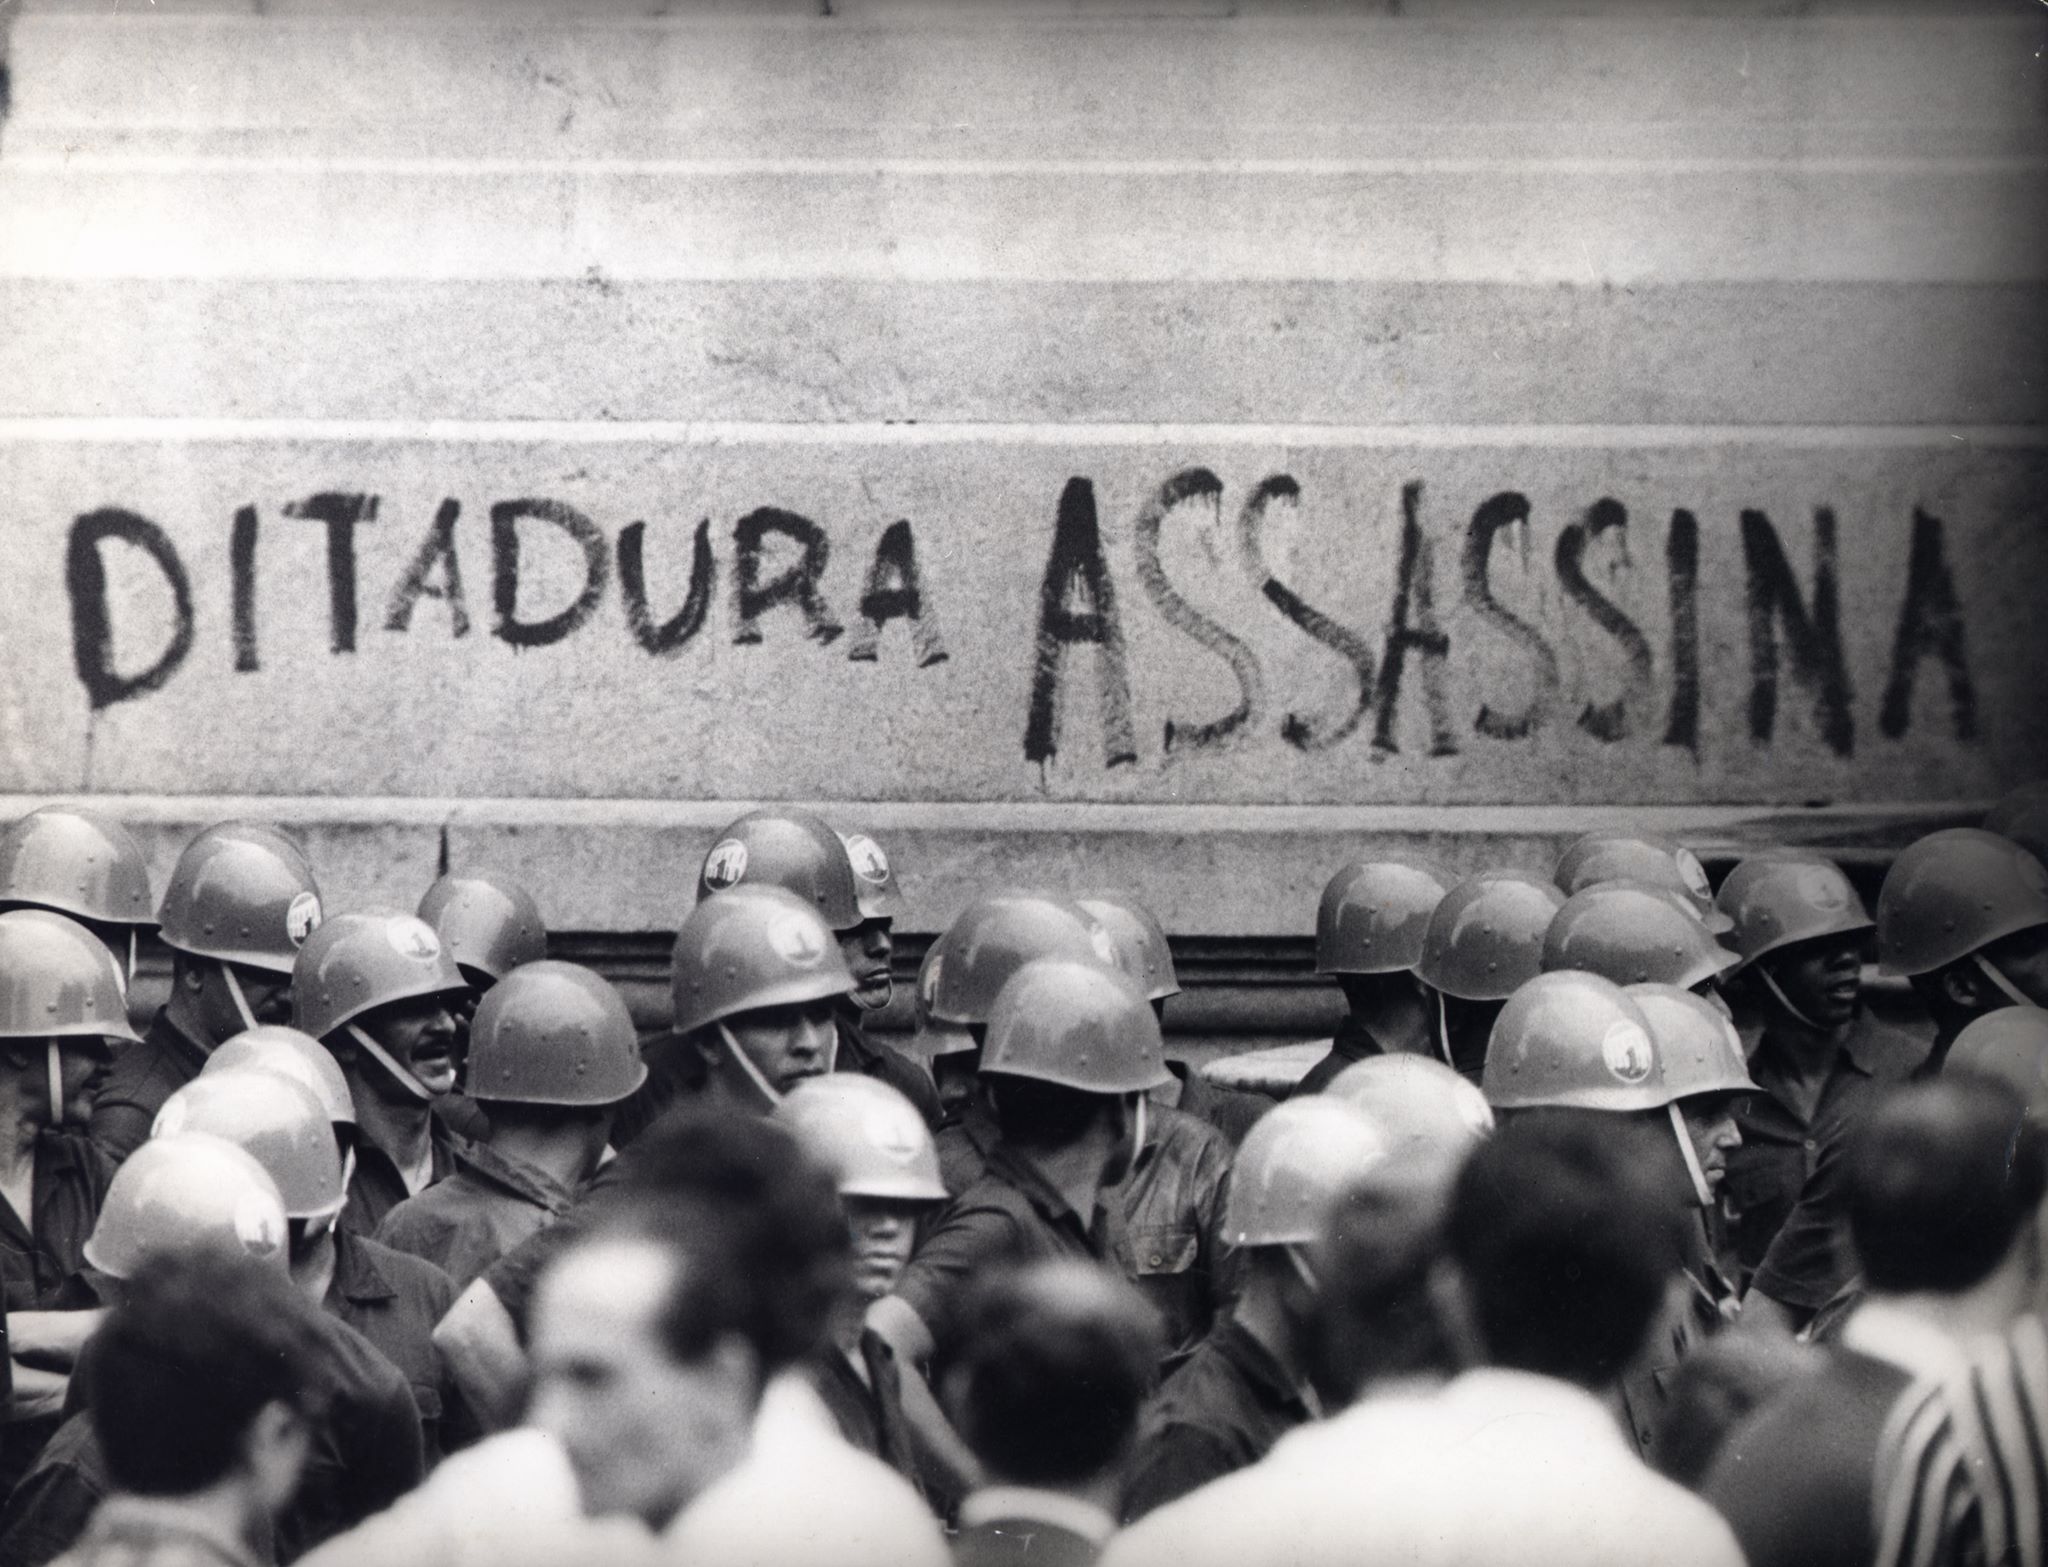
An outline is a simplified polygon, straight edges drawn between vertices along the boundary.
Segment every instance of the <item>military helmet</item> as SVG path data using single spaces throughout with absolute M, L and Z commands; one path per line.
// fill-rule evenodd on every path
M 906 907 L 889 858 L 878 842 L 866 833 L 840 834 L 853 875 L 857 905 L 863 920 L 894 919 L 902 916 Z
M 1435 990 L 1466 1001 L 1503 1000 L 1540 969 L 1544 935 L 1565 898 L 1552 884 L 1518 871 L 1490 869 L 1450 887 L 1431 914 L 1415 972 Z
M 137 1041 L 129 1022 L 118 962 L 96 936 L 72 919 L 41 908 L 19 908 L 0 913 L 0 1041 L 53 1039 L 104 1052 L 109 1040 Z
M 751 811 L 727 826 L 707 853 L 700 872 L 697 895 L 699 902 L 740 885 L 767 885 L 785 889 L 808 904 L 834 933 L 851 930 L 863 922 L 855 875 L 845 843 L 819 816 L 795 806 L 777 806 Z
M 0 906 L 24 905 L 44 908 L 94 923 L 152 927 L 157 923 L 145 855 L 134 837 L 118 821 L 92 808 L 49 804 L 21 818 L 0 834 Z
M 634 1093 L 647 1078 L 630 1012 L 614 986 L 590 969 L 571 963 L 542 960 L 513 969 L 481 999 L 471 1027 L 467 1089 L 477 1100 L 567 1106 L 613 1105 Z
M 1668 838 L 1630 834 L 1597 832 L 1583 836 L 1563 853 L 1553 874 L 1557 885 L 1568 897 L 1596 883 L 1620 880 L 1644 882 L 1678 891 L 1712 934 L 1723 934 L 1729 927 L 1726 916 L 1716 909 L 1712 887 L 1703 865 L 1691 850 Z
M 268 1071 L 297 1082 L 315 1096 L 331 1123 L 354 1126 L 356 1119 L 350 1088 L 334 1056 L 311 1036 L 295 1028 L 279 1025 L 262 1025 L 235 1035 L 214 1049 L 200 1070 L 201 1077 L 234 1071 Z
M 1623 987 L 1647 1018 L 1661 1067 L 1665 1089 L 1673 1102 L 1700 1095 L 1759 1092 L 1749 1074 L 1742 1042 L 1731 1019 L 1715 1005 L 1690 990 L 1667 984 L 1645 983 Z
M 1328 1212 L 1336 1199 L 1390 1156 L 1390 1144 L 1372 1120 L 1348 1103 L 1325 1094 L 1287 1100 L 1262 1116 L 1247 1132 L 1235 1160 L 1226 1197 L 1223 1224 L 1225 1243 L 1233 1247 L 1304 1245 L 1321 1240 Z
M 1660 1108 L 1671 1102 L 1650 1022 L 1640 1006 L 1619 986 L 1595 973 L 1567 970 L 1537 975 L 1512 995 L 1491 1029 L 1481 1089 L 1496 1111 L 1551 1107 L 1627 1113 Z
M 1037 959 L 1021 965 L 1003 987 L 988 1018 L 981 1068 L 982 1074 L 1025 1078 L 1093 1094 L 1116 1095 L 1141 1092 L 1169 1083 L 1158 1020 L 1134 981 L 1121 971 L 1096 962 L 1067 959 Z
M 931 1000 L 936 991 L 936 981 L 942 960 L 939 942 L 935 940 L 927 949 L 920 963 L 918 980 L 913 997 L 913 1014 L 917 1035 L 917 1049 L 928 1058 L 944 1055 L 966 1054 L 978 1050 L 978 1044 L 968 1026 L 939 1020 L 930 1011 Z
M 673 949 L 671 978 L 675 1030 L 687 1034 L 740 1013 L 851 994 L 856 987 L 834 934 L 810 902 L 781 886 L 762 883 L 741 885 L 700 902 L 681 923 Z
M 224 1139 L 252 1155 L 276 1184 L 288 1219 L 328 1218 L 340 1211 L 346 1196 L 343 1170 L 327 1108 L 305 1086 L 271 1070 L 245 1070 L 202 1074 L 173 1092 L 158 1112 L 151 1131 L 152 1140 L 196 1133 Z
M 1075 906 L 1059 898 L 1032 892 L 996 892 L 975 899 L 953 920 L 927 956 L 920 975 L 920 1001 L 930 1019 L 943 1024 L 966 1025 L 987 1024 L 997 996 L 1008 980 L 1027 962 L 1042 958 L 1070 959 L 1115 968 L 1116 954 L 1109 932 Z
M 515 967 L 546 958 L 547 934 L 537 903 L 526 889 L 509 880 L 482 874 L 442 876 L 425 892 L 417 916 L 434 928 L 460 968 L 482 976 L 486 983 L 496 983 Z
M 1966 1026 L 1952 1042 L 1943 1070 L 1949 1073 L 1972 1072 L 2002 1079 L 2020 1095 L 2034 1121 L 2048 1125 L 2048 1011 L 2031 1007 L 2008 1007 L 1982 1015 Z
M 173 870 L 158 913 L 161 938 L 176 951 L 282 974 L 292 974 L 301 948 L 323 919 L 318 884 L 300 847 L 280 829 L 256 822 L 230 821 L 205 829 L 186 847 Z
M 879 1080 L 857 1073 L 834 1073 L 797 1082 L 772 1113 L 812 1157 L 833 1173 L 841 1197 L 924 1203 L 947 1199 L 933 1138 L 917 1108 L 900 1091 Z
M 350 913 L 337 916 L 316 928 L 300 952 L 293 979 L 294 1026 L 321 1040 L 380 1006 L 416 998 L 459 995 L 470 988 L 434 928 L 411 915 Z
M 1880 890 L 1876 921 L 1881 965 L 1887 973 L 1912 977 L 1941 969 L 2003 937 L 2048 923 L 2048 869 L 2014 841 L 1980 829 L 1956 828 L 1930 833 L 1898 853 Z
M 92 1234 L 82 1247 L 85 1262 L 114 1279 L 129 1279 L 154 1257 L 218 1250 L 244 1254 L 289 1272 L 287 1219 L 278 1186 L 255 1158 L 231 1142 L 196 1132 L 146 1140 L 116 1171 L 106 1191 Z
M 1391 1153 L 1402 1159 L 1421 1152 L 1461 1159 L 1494 1129 L 1494 1116 L 1481 1091 L 1451 1067 L 1436 1059 L 1412 1053 L 1389 1053 L 1365 1058 L 1343 1069 L 1323 1091 L 1323 1096 L 1340 1100 L 1365 1115 L 1380 1132 Z
M 1180 993 L 1166 934 L 1152 911 L 1124 893 L 1102 892 L 1078 899 L 1078 907 L 1106 930 L 1119 967 L 1137 982 L 1148 1001 L 1157 1001 Z
M 1663 983 L 1689 988 L 1720 975 L 1740 960 L 1716 941 L 1700 921 L 1652 888 L 1609 883 L 1590 886 L 1567 899 L 1545 934 L 1540 962 L 1543 972 L 1576 970 L 1598 974 L 1618 984 Z
M 1870 931 L 1874 924 L 1862 899 L 1838 865 L 1816 854 L 1771 852 L 1743 859 L 1725 878 L 1716 901 L 1733 925 L 1729 943 L 1738 955 L 1737 968 L 1745 967 L 1764 955 L 1801 942 Z
M 1326 885 L 1318 907 L 1316 930 L 1316 971 L 1320 973 L 1393 973 L 1414 968 L 1422 956 L 1429 920 L 1453 881 L 1445 873 L 1422 862 L 1382 857 L 1355 861 L 1339 870 Z

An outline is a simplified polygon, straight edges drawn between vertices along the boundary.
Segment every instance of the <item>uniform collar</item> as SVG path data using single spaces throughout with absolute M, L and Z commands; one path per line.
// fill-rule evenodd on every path
M 1846 1319 L 1839 1341 L 1849 1349 L 1890 1364 L 1918 1379 L 1945 1379 L 1965 1363 L 1964 1351 L 1952 1336 L 1917 1315 L 1878 1297 L 1867 1297 Z
M 1034 1522 L 1062 1529 L 1099 1548 L 1106 1543 L 1117 1527 L 1114 1517 L 1094 1503 L 1062 1493 L 1031 1487 L 996 1485 L 975 1490 L 959 1506 L 959 1521 L 963 1529 L 984 1525 L 1017 1521 Z
M 1056 1225 L 1070 1225 L 1085 1237 L 1094 1238 L 1094 1219 L 1084 1220 L 1029 1159 L 999 1140 L 987 1157 L 987 1167 L 1020 1192 L 1047 1222 Z
M 173 1015 L 170 1006 L 158 1008 L 146 1033 L 147 1038 L 167 1049 L 197 1070 L 203 1067 L 211 1052 L 210 1043 L 187 1031 Z
M 140 1546 L 140 1556 L 158 1560 L 162 1546 L 175 1542 L 191 1548 L 226 1567 L 258 1567 L 258 1559 L 246 1542 L 217 1529 L 211 1521 L 174 1499 L 115 1494 L 106 1499 L 93 1516 L 85 1543 Z M 100 1552 L 88 1550 L 83 1553 L 86 1559 L 99 1559 Z
M 1318 1411 L 1311 1406 L 1301 1386 L 1290 1377 L 1274 1355 L 1234 1316 L 1223 1322 L 1214 1332 L 1213 1341 L 1218 1352 L 1265 1396 L 1266 1401 L 1297 1413 L 1304 1419 L 1316 1417 Z
M 559 1181 L 549 1172 L 526 1161 L 514 1158 L 487 1144 L 471 1142 L 454 1149 L 456 1162 L 473 1175 L 557 1216 L 567 1210 L 574 1200 L 575 1190 Z
M 354 1303 L 368 1303 L 396 1298 L 397 1291 L 377 1264 L 370 1250 L 356 1234 L 338 1227 L 335 1233 L 335 1267 L 328 1291 Z

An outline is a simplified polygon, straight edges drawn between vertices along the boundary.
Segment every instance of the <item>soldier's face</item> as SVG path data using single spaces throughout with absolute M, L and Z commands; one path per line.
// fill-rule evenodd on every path
M 1984 955 L 2013 986 L 2037 1007 L 2048 1007 L 2048 926 L 2039 926 L 2013 933 L 1990 944 L 1984 949 Z
M 727 1021 L 727 1026 L 736 1043 L 759 1072 L 781 1094 L 803 1079 L 829 1073 L 837 1050 L 832 998 L 819 1000 L 742 1012 Z
M 844 960 L 856 982 L 854 1000 L 863 1010 L 878 1010 L 887 1005 L 892 991 L 891 958 L 893 947 L 890 918 L 866 919 L 853 929 L 839 933 L 838 938 Z
M 1728 1155 L 1743 1142 L 1735 1117 L 1737 1098 L 1729 1095 L 1692 1096 L 1679 1102 L 1680 1112 L 1710 1193 L 1718 1199 L 1726 1177 Z
M 850 1197 L 844 1199 L 853 1240 L 855 1289 L 864 1301 L 874 1301 L 892 1292 L 908 1264 L 915 1244 L 919 1205 L 870 1198 Z
M 1768 954 L 1759 960 L 1797 1011 L 1824 1029 L 1847 1025 L 1856 1015 L 1860 994 L 1860 971 L 1864 941 L 1862 935 L 1852 933 L 1797 943 L 1778 953 Z
M 365 1015 L 360 1025 L 434 1096 L 445 1094 L 454 1088 L 457 1076 L 457 1024 L 445 996 L 431 996 L 392 1002 Z
M 291 976 L 242 965 L 200 960 L 192 966 L 196 977 L 198 1010 L 201 1023 L 216 1045 L 245 1031 L 251 1025 L 236 1004 L 229 979 L 230 971 L 256 1024 L 290 1024 L 292 1016 Z

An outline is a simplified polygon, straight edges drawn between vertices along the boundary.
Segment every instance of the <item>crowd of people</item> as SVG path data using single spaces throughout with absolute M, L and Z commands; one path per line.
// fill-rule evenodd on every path
M 411 914 L 328 910 L 301 844 L 274 825 L 222 822 L 186 846 L 159 899 L 135 839 L 91 808 L 46 806 L 0 834 L 0 1277 L 5 1293 L 0 1564 L 108 1567 L 666 1562 L 851 1567 L 1406 1563 L 2019 1564 L 2048 1560 L 2048 785 L 1896 853 L 1872 910 L 1842 866 L 1807 848 L 1755 852 L 1718 879 L 1677 843 L 1619 832 L 1584 838 L 1551 869 L 1454 875 L 1412 856 L 1368 853 L 1332 876 L 1316 912 L 1316 964 L 1346 1005 L 1335 1037 L 1255 1092 L 1168 1056 L 1162 1022 L 1178 981 L 1159 921 L 1123 892 L 994 890 L 972 899 L 921 958 L 912 1037 L 882 1031 L 901 896 L 883 846 L 792 807 L 751 811 L 716 837 L 674 941 L 669 1025 L 642 1038 L 620 992 L 592 969 L 551 959 L 537 892 L 487 874 L 444 875 Z M 128 1000 L 141 936 L 170 951 L 170 999 L 136 1033 Z

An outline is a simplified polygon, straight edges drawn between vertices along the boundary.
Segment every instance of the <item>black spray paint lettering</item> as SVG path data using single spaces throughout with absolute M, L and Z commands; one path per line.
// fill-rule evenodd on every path
M 230 552 L 232 587 L 232 612 L 235 653 L 234 667 L 237 673 L 254 673 L 260 669 L 255 594 L 259 518 L 254 506 L 244 506 L 235 513 L 231 531 Z
M 1565 593 L 1585 610 L 1597 625 L 1622 646 L 1630 670 L 1623 693 L 1604 703 L 1587 702 L 1577 721 L 1581 729 L 1608 743 L 1620 740 L 1630 733 L 1630 715 L 1645 699 L 1652 681 L 1652 655 L 1647 641 L 1633 621 L 1587 579 L 1584 567 L 1585 552 L 1592 542 L 1611 532 L 1627 562 L 1627 512 L 1619 501 L 1605 496 L 1590 506 L 1583 520 L 1562 529 L 1554 551 L 1554 567 Z
M 1766 513 L 1744 509 L 1739 522 L 1746 566 L 1751 682 L 1748 723 L 1753 741 L 1769 745 L 1774 735 L 1779 687 L 1779 644 L 1776 627 L 1783 624 L 1794 679 L 1813 693 L 1816 720 L 1825 743 L 1843 757 L 1854 751 L 1852 694 L 1840 644 L 1836 556 L 1836 518 L 1831 510 L 1822 506 L 1814 514 L 1815 571 L 1811 612 L 1802 602 L 1796 578 Z
M 881 635 L 888 621 L 908 620 L 916 666 L 928 667 L 945 661 L 948 657 L 935 617 L 927 613 L 912 527 L 908 519 L 899 519 L 886 528 L 877 543 L 858 608 L 865 625 L 856 628 L 848 646 L 848 660 L 870 662 L 878 660 Z
M 1535 628 L 1500 604 L 1493 594 L 1488 574 L 1495 537 L 1503 530 L 1520 524 L 1526 542 L 1531 513 L 1530 501 L 1519 492 L 1504 491 L 1487 498 L 1476 510 L 1467 533 L 1462 568 L 1464 603 L 1486 622 L 1521 646 L 1530 666 L 1534 688 L 1521 713 L 1499 714 L 1483 702 L 1474 722 L 1476 732 L 1497 739 L 1523 739 L 1539 731 L 1557 703 L 1561 682 L 1556 654 Z
M 1167 719 L 1163 732 L 1163 749 L 1170 755 L 1178 745 L 1194 751 L 1218 749 L 1257 726 L 1262 703 L 1262 682 L 1258 661 L 1249 646 L 1191 605 L 1167 580 L 1160 559 L 1161 536 L 1166 517 L 1182 504 L 1204 502 L 1213 510 L 1220 509 L 1222 482 L 1207 468 L 1191 468 L 1169 477 L 1142 509 L 1135 524 L 1137 572 L 1148 595 L 1168 624 L 1227 663 L 1240 689 L 1238 705 L 1214 720 L 1189 724 Z
M 667 657 L 681 650 L 701 631 L 707 620 L 715 586 L 715 563 L 711 549 L 709 517 L 699 520 L 693 538 L 689 584 L 679 610 L 665 622 L 654 621 L 646 585 L 644 547 L 648 524 L 638 520 L 621 531 L 617 546 L 621 592 L 630 629 L 639 645 L 650 654 Z
M 362 493 L 324 492 L 300 501 L 288 503 L 281 508 L 284 516 L 322 523 L 327 528 L 327 560 L 330 595 L 331 650 L 336 653 L 353 653 L 356 649 L 357 615 L 357 585 L 355 531 L 358 525 L 375 522 L 380 497 Z
M 1887 738 L 1898 739 L 1906 733 L 1910 719 L 1912 689 L 1920 659 L 1930 654 L 1940 659 L 1947 672 L 1954 735 L 1962 742 L 1977 738 L 1976 696 L 1968 663 L 1964 621 L 1945 552 L 1942 520 L 1915 508 L 1907 584 L 1893 647 L 1892 666 L 1881 706 L 1880 729 Z
M 809 518 L 775 507 L 763 507 L 745 514 L 735 526 L 735 616 L 737 624 L 733 640 L 738 644 L 759 644 L 763 638 L 758 619 L 771 609 L 787 604 L 800 610 L 809 637 L 827 645 L 841 635 L 843 628 L 831 616 L 819 586 L 829 560 L 829 540 L 823 529 Z M 798 557 L 768 581 L 761 580 L 769 536 L 778 534 L 797 545 Z
M 1699 738 L 1699 652 L 1697 590 L 1699 531 L 1697 520 L 1689 510 L 1674 510 L 1666 539 L 1666 556 L 1672 655 L 1672 694 L 1663 743 L 1692 750 L 1697 757 Z
M 603 534 L 587 516 L 561 502 L 538 498 L 501 502 L 491 507 L 493 566 L 494 634 L 514 648 L 533 648 L 560 642 L 588 620 L 603 595 L 608 579 L 610 557 Z M 585 581 L 576 598 L 561 611 L 536 621 L 521 620 L 518 615 L 521 538 L 519 524 L 525 518 L 552 524 L 580 547 L 585 563 Z
M 1411 651 L 1421 659 L 1424 697 L 1431 728 L 1431 756 L 1457 755 L 1450 719 L 1445 675 L 1451 644 L 1436 622 L 1433 544 L 1420 524 L 1421 481 L 1402 486 L 1402 530 L 1396 591 L 1375 693 L 1377 713 L 1373 743 L 1375 755 L 1392 755 L 1400 751 L 1395 736 L 1401 684 Z
M 153 692 L 163 686 L 186 659 L 194 640 L 195 624 L 191 583 L 170 538 L 155 523 L 132 512 L 109 507 L 76 517 L 68 535 L 65 576 L 72 621 L 74 667 L 94 711 Z M 173 626 L 171 637 L 152 662 L 138 673 L 123 676 L 114 667 L 114 642 L 106 571 L 101 549 L 106 542 L 120 542 L 144 552 L 160 571 L 172 596 Z
M 1059 500 L 1055 529 L 1041 586 L 1030 699 L 1023 745 L 1025 759 L 1044 766 L 1058 755 L 1062 681 L 1069 648 L 1096 648 L 1105 768 L 1136 763 L 1137 757 L 1125 647 L 1112 580 L 1103 552 L 1093 487 L 1088 479 L 1077 477 L 1067 480 Z
M 433 522 L 392 594 L 383 628 L 390 632 L 408 632 L 415 608 L 422 597 L 442 601 L 448 605 L 451 635 L 459 640 L 471 630 L 454 530 L 462 511 L 456 498 L 445 498 L 440 504 Z M 439 581 L 430 580 L 438 571 Z
M 1238 542 L 1244 565 L 1266 599 L 1304 633 L 1343 657 L 1355 672 L 1357 696 L 1349 710 L 1333 724 L 1324 725 L 1291 709 L 1282 720 L 1282 738 L 1304 752 L 1326 749 L 1347 739 L 1358 727 L 1372 700 L 1377 662 L 1369 645 L 1348 628 L 1332 620 L 1274 577 L 1267 568 L 1259 538 L 1268 506 L 1277 499 L 1298 505 L 1301 487 L 1290 474 L 1272 474 L 1260 482 L 1247 499 L 1238 519 Z

